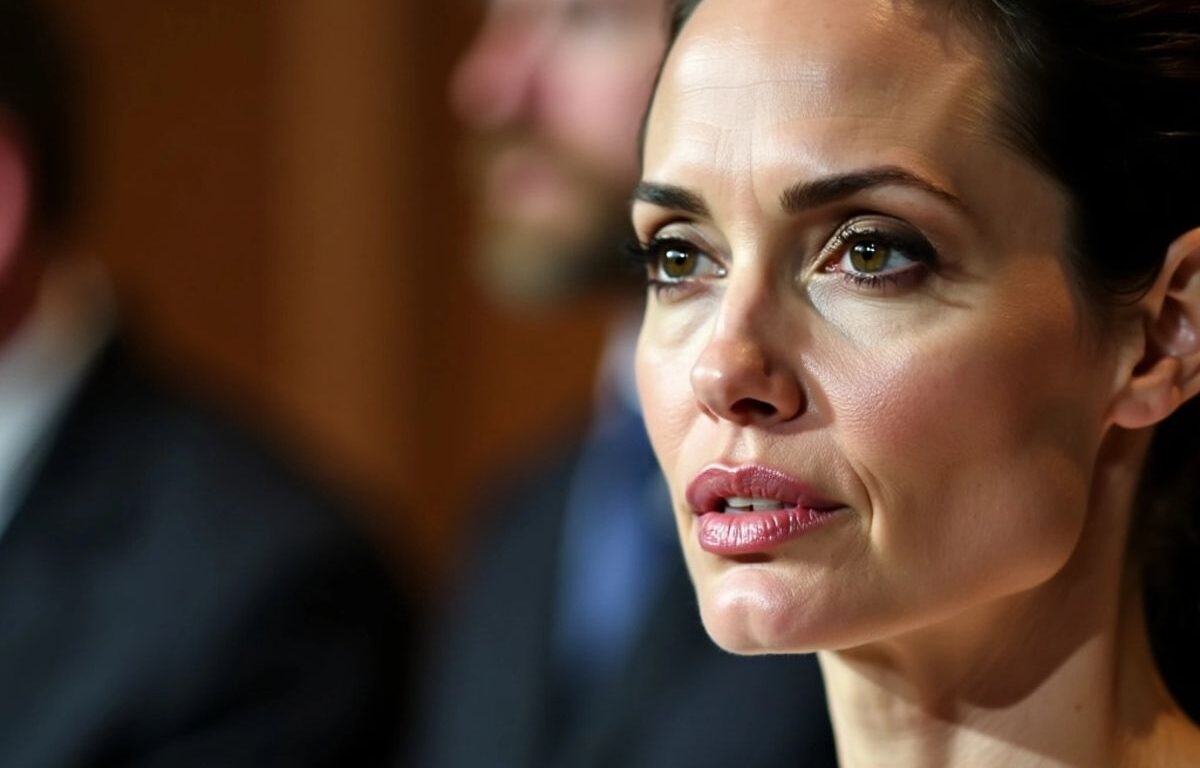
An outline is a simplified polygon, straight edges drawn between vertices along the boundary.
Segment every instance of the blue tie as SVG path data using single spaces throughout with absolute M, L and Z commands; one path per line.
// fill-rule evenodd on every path
M 559 683 L 578 699 L 608 678 L 626 656 L 660 583 L 675 542 L 667 492 L 647 438 L 640 414 L 620 403 L 610 401 L 590 431 L 570 485 L 560 553 L 560 586 L 554 644 L 556 670 Z

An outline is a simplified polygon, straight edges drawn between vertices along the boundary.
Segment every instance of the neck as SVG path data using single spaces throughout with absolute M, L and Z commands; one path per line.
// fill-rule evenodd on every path
M 1156 673 L 1146 637 L 1136 580 L 1126 576 L 1124 548 L 1138 471 L 1148 435 L 1120 432 L 1106 445 L 1107 460 L 1100 462 L 1091 497 L 1094 501 L 1075 553 L 1055 577 L 1038 587 L 957 616 L 939 625 L 868 647 L 820 654 L 842 768 L 902 766 L 1100 766 L 1153 765 L 1168 741 L 1174 750 L 1188 744 L 1200 761 L 1196 732 L 1171 702 Z

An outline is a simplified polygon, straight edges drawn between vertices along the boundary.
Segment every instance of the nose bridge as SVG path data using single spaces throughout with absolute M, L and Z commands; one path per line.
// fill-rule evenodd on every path
M 803 412 L 805 405 L 803 389 L 790 353 L 793 342 L 784 335 L 790 330 L 791 322 L 784 322 L 782 300 L 766 281 L 731 281 L 722 297 L 711 335 L 691 371 L 693 389 L 698 403 L 711 417 L 743 424 L 765 424 L 794 419 Z
M 530 104 L 556 31 L 556 10 L 551 2 L 533 5 L 519 3 L 519 9 L 503 5 L 491 10 L 454 73 L 451 86 L 451 101 L 463 121 L 478 128 L 497 128 L 516 119 Z
M 752 343 L 756 346 L 763 341 L 770 314 L 775 309 L 768 285 L 762 280 L 730 280 L 722 299 L 713 334 L 713 339 L 742 344 Z

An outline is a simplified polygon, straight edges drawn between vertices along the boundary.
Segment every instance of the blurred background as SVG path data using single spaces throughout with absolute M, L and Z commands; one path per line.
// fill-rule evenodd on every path
M 222 401 L 359 504 L 386 548 L 432 594 L 453 568 L 482 483 L 588 409 L 607 308 L 571 305 L 569 322 L 501 311 L 481 296 L 466 263 L 473 220 L 461 182 L 460 130 L 446 103 L 446 81 L 482 14 L 482 3 L 408 0 L 52 0 L 84 62 L 86 189 L 77 245 L 108 264 L 135 339 L 163 371 Z

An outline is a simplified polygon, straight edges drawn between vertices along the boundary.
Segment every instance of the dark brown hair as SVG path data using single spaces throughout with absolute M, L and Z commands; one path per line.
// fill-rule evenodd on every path
M 1076 283 L 1104 329 L 1107 319 L 1139 297 L 1158 275 L 1170 243 L 1200 223 L 1200 0 L 923 0 L 922 6 L 953 14 L 989 45 L 1002 93 L 1000 135 L 1060 183 L 1071 203 L 1071 241 L 1065 247 Z M 1191 401 L 1156 428 L 1134 512 L 1131 553 L 1145 586 L 1146 612 L 1155 654 L 1168 686 L 1192 720 L 1200 718 L 1200 554 L 1200 402 Z M 675 0 L 671 26 L 672 42 L 701 0 Z

